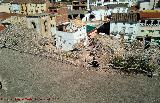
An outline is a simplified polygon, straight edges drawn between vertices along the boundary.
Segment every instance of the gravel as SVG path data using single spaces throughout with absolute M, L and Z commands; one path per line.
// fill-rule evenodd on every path
M 23 53 L 19 53 L 19 52 L 4 48 L 5 49 L 0 49 L 0 76 L 2 77 L 1 81 L 3 86 L 0 92 L 1 97 L 10 98 L 23 98 L 25 97 L 34 99 L 38 97 L 44 100 L 20 101 L 18 103 L 160 103 L 160 77 L 149 78 L 145 76 L 141 75 L 132 75 L 128 76 L 124 74 L 115 73 L 114 71 L 109 70 L 106 72 L 99 70 L 98 71 L 92 70 L 87 70 L 81 67 L 76 67 L 73 65 L 50 59 L 51 58 L 44 58 Z M 15 100 L 10 100 L 9 102 L 0 100 L 0 103 L 16 103 L 16 102 Z M 108 71 L 113 71 L 109 73 Z M 47 100 L 49 98 L 52 100 Z

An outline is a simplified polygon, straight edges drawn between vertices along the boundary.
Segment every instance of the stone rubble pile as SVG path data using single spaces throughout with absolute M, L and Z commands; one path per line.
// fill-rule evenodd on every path
M 35 55 L 46 58 L 52 58 L 53 60 L 57 60 L 61 62 L 73 65 L 73 64 L 76 65 L 75 63 L 64 58 L 57 52 L 56 53 L 56 48 L 52 46 L 53 41 L 51 39 L 45 38 L 40 35 L 33 29 L 28 29 L 25 20 L 23 23 L 19 22 L 12 22 L 15 20 L 9 20 L 6 22 L 11 22 L 11 26 L 10 24 L 7 29 L 2 32 L 0 32 L 0 47 L 3 48 L 7 48 L 11 49 L 16 50 L 22 53 L 28 53 L 34 55 Z M 14 19 L 13 17 L 12 19 Z
M 41 49 L 40 48 L 36 42 L 38 41 L 38 37 L 36 36 L 38 36 L 37 32 L 24 26 L 16 24 L 12 24 L 5 33 L 0 34 L 1 36 L 1 45 L 2 43 L 5 47 L 10 48 L 17 50 L 19 50 L 25 52 L 30 52 L 34 54 L 37 54 L 35 53 L 40 50 L 37 49 Z

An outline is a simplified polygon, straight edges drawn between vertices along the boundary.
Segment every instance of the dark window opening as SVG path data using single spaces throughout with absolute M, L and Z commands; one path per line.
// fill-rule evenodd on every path
M 104 0 L 104 2 L 110 2 L 110 0 Z
M 35 29 L 36 29 L 36 25 L 35 22 L 31 22 L 34 28 Z
M 95 17 L 92 13 L 89 17 L 90 20 L 94 19 Z
M 151 24 L 151 20 L 148 20 L 146 24 L 149 25 Z
M 75 14 L 74 13 L 73 18 L 75 18 L 79 15 L 77 14 Z
M 47 23 L 46 25 L 47 21 L 45 19 L 44 23 L 45 29 L 44 27 L 45 31 L 46 33 L 47 31 Z
M 72 16 L 70 15 L 67 16 L 69 17 L 67 18 L 72 19 Z
M 79 2 L 73 2 L 74 5 L 79 5 Z
M 38 10 L 35 10 L 36 13 L 38 13 Z
M 85 4 L 85 2 L 81 2 L 81 4 Z
M 80 14 L 80 17 L 81 19 L 85 17 L 85 15 L 84 14 Z
M 54 12 L 57 12 L 57 10 L 54 10 Z
M 153 33 L 155 31 L 153 30 L 149 30 L 148 29 L 149 33 Z
M 145 10 L 145 8 L 142 9 Z
M 141 23 L 145 23 L 145 20 L 141 20 L 140 24 Z
M 79 6 L 73 6 L 74 11 L 75 10 L 79 10 Z
M 142 41 L 143 41 L 143 38 L 141 37 L 137 37 L 137 40 Z
M 155 25 L 159 23 L 157 22 L 159 21 L 155 20 L 153 21 L 153 25 Z

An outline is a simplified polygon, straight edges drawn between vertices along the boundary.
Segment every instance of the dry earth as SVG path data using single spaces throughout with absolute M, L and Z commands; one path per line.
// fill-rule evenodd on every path
M 30 97 L 34 98 L 39 97 L 45 99 L 41 100 L 23 101 L 16 102 L 18 103 L 160 103 L 160 77 L 148 78 L 147 76 L 139 75 L 130 75 L 130 76 L 119 74 L 112 72 L 107 72 L 91 70 L 87 70 L 84 68 L 78 67 L 68 64 L 62 63 L 62 62 L 44 58 L 37 57 L 27 54 L 19 53 L 19 52 L 7 49 L 0 49 L 0 72 L 2 84 L 2 88 L 0 92 L 1 97 L 9 98 L 20 97 L 18 98 Z M 16 103 L 14 100 L 0 100 L 0 103 Z M 50 96 L 51 100 L 43 100 L 49 98 Z

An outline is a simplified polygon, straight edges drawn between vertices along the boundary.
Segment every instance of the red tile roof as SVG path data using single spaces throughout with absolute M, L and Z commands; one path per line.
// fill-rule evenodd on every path
M 4 0 L 3 3 L 21 3 L 19 4 L 24 3 L 44 3 L 48 0 Z
M 4 20 L 11 17 L 12 16 L 24 16 L 20 14 L 10 13 L 0 12 L 0 19 Z
M 141 10 L 140 14 L 140 18 L 160 18 L 160 12 L 142 12 Z

